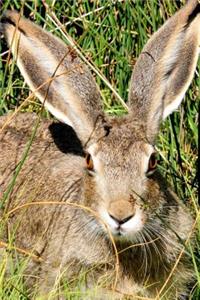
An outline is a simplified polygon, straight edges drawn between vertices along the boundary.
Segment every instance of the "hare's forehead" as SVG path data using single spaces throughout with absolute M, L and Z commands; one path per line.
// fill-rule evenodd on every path
M 145 157 L 149 157 L 153 150 L 153 146 L 143 141 L 139 140 L 124 140 L 123 137 L 116 142 L 116 141 L 106 139 L 97 143 L 93 144 L 88 148 L 88 152 L 92 155 L 92 157 L 100 161 L 104 162 L 104 164 L 126 164 L 124 163 L 130 164 L 131 162 L 135 163 L 136 161 L 140 161 L 144 159 Z

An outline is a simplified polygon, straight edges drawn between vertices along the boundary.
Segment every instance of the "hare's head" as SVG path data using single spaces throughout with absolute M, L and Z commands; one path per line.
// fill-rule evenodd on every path
M 155 163 L 155 159 L 154 155 L 155 149 L 147 137 L 145 131 L 144 124 L 134 116 L 127 115 L 127 117 L 115 118 L 107 121 L 105 134 L 89 145 L 87 149 L 86 162 L 87 162 L 90 176 L 93 176 L 94 183 L 96 190 L 98 196 L 95 205 L 101 217 L 109 226 L 114 234 L 119 235 L 132 235 L 142 228 L 145 218 L 142 212 L 142 207 L 144 203 L 142 200 L 147 189 L 146 185 L 147 177 L 153 170 Z
M 115 236 L 132 239 L 137 232 L 141 230 L 148 219 L 148 212 L 160 207 L 158 191 L 146 202 L 153 179 L 151 178 L 156 166 L 155 150 L 154 145 L 160 122 L 178 107 L 193 77 L 198 58 L 200 39 L 200 20 L 199 9 L 200 5 L 197 0 L 191 0 L 162 27 L 148 42 L 135 65 L 131 81 L 128 104 L 129 109 L 128 114 L 122 117 L 109 117 L 103 113 L 99 91 L 88 68 L 77 56 L 75 50 L 67 46 L 57 38 L 25 19 L 15 12 L 8 11 L 2 21 L 2 27 L 5 35 L 17 59 L 17 63 L 26 81 L 37 96 L 52 114 L 61 121 L 73 127 L 83 145 L 86 155 L 86 175 L 92 183 L 91 194 L 97 195 L 95 199 L 91 198 L 91 204 L 110 229 Z M 150 208 L 145 209 L 146 205 Z

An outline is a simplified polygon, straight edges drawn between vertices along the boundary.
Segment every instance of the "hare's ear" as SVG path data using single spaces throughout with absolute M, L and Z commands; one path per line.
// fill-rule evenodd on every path
M 134 68 L 131 80 L 129 95 L 129 105 L 133 113 L 136 114 L 146 122 L 147 128 L 147 136 L 153 140 L 158 131 L 160 121 L 164 119 L 179 106 L 184 95 L 190 84 L 194 74 L 197 63 L 200 46 L 200 3 L 196 0 L 189 0 L 185 6 L 172 17 L 153 35 L 144 48 Z
M 102 114 L 101 99 L 100 93 L 89 70 L 77 56 L 76 52 L 70 47 L 68 47 L 60 40 L 28 20 L 21 17 L 16 11 L 7 11 L 1 21 L 1 28 L 17 60 L 17 64 L 23 76 L 30 87 L 41 101 L 54 116 L 61 121 L 68 124 L 73 127 L 83 143 L 87 141 L 94 129 L 98 116 Z

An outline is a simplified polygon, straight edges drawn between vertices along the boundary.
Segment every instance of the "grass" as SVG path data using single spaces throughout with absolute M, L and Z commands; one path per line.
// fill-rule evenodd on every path
M 24 15 L 31 16 L 34 21 L 61 38 L 68 44 L 70 36 L 80 51 L 82 56 L 90 62 L 94 70 L 94 75 L 101 90 L 104 101 L 104 110 L 110 114 L 121 115 L 127 111 L 122 99 L 128 99 L 128 86 L 133 66 L 144 45 L 153 32 L 182 5 L 183 1 L 162 0 L 132 1 L 74 1 L 70 0 L 58 1 L 20 1 L 16 0 L 10 1 L 6 0 L 2 3 L 0 14 L 6 9 L 15 9 L 19 10 L 23 7 Z M 182 201 L 187 204 L 194 216 L 197 217 L 199 210 L 197 198 L 198 178 L 197 174 L 198 120 L 200 79 L 199 75 L 200 69 L 200 63 L 197 68 L 196 75 L 180 108 L 163 123 L 157 142 L 157 147 L 160 154 L 160 169 Z M 27 99 L 29 91 L 13 60 L 8 60 L 8 52 L 3 38 L 0 45 L 0 115 L 10 112 L 21 106 L 21 111 L 34 111 L 39 112 L 41 105 L 36 99 L 32 98 Z M 23 274 L 24 262 L 13 264 L 8 251 L 7 255 L 0 265 L 0 299 L 27 299 L 27 294 L 23 286 Z M 196 243 L 195 248 L 190 246 L 191 253 L 197 280 L 196 286 L 192 293 L 191 300 L 200 299 L 200 256 L 200 218 L 196 227 Z M 11 260 L 11 274 L 9 278 L 5 278 L 5 267 L 8 262 Z M 57 25 L 63 24 L 66 31 L 61 32 L 52 17 L 52 12 L 57 18 Z M 71 294 L 69 289 L 68 299 L 78 299 L 78 296 Z M 49 113 L 44 114 L 49 117 Z

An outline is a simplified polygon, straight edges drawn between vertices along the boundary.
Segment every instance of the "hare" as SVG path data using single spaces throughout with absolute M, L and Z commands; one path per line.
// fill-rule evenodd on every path
M 188 210 L 170 189 L 161 174 L 156 170 L 155 141 L 161 122 L 178 107 L 193 77 L 198 59 L 200 40 L 200 3 L 196 0 L 190 0 L 153 35 L 144 48 L 134 68 L 131 80 L 128 103 L 129 113 L 122 117 L 110 117 L 103 112 L 100 93 L 88 68 L 79 58 L 72 48 L 65 45 L 61 40 L 24 18 L 14 11 L 7 11 L 1 21 L 1 29 L 16 58 L 18 66 L 27 83 L 44 105 L 61 123 L 41 119 L 34 138 L 32 133 L 38 119 L 38 115 L 31 113 L 20 113 L 1 131 L 0 156 L 0 191 L 4 206 L 2 217 L 6 224 L 3 235 L 4 239 L 10 238 L 15 246 L 26 251 L 30 255 L 27 261 L 27 285 L 39 295 L 47 298 L 52 289 L 57 287 L 59 296 L 63 296 L 62 283 L 66 281 L 73 281 L 81 271 L 85 278 L 82 299 L 141 299 L 149 298 L 162 299 L 188 299 L 188 284 L 194 278 L 189 255 L 184 249 L 185 243 L 192 231 L 193 219 Z M 1 116 L 0 123 L 1 128 L 9 116 Z M 92 295 L 86 293 L 94 288 L 96 292 Z M 20 171 L 18 166 L 23 159 L 24 163 Z M 29 146 L 30 136 L 33 141 Z

